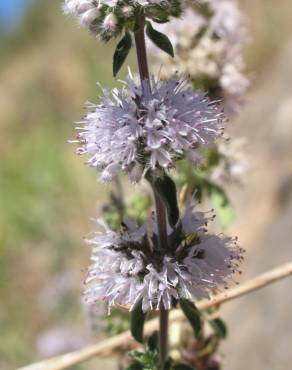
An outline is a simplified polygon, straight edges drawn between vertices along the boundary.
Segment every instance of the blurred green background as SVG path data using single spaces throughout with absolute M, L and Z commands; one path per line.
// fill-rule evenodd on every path
M 74 137 L 73 122 L 83 115 L 82 105 L 89 99 L 94 102 L 98 97 L 97 81 L 110 87 L 116 83 L 111 74 L 112 45 L 100 45 L 69 19 L 60 14 L 61 2 L 53 0 L 31 1 L 23 10 L 24 0 L 21 0 L 12 7 L 12 2 L 1 0 L 0 36 L 0 124 L 1 128 L 0 169 L 0 369 L 10 369 L 60 353 L 78 348 L 96 339 L 90 330 L 90 322 L 80 302 L 84 271 L 90 253 L 81 238 L 94 227 L 89 218 L 95 216 L 109 188 L 97 183 L 95 173 L 83 165 L 84 158 L 73 156 L 74 147 L 67 144 L 67 140 Z M 234 189 L 234 202 L 240 211 L 233 229 L 239 234 L 249 251 L 244 278 L 274 265 L 276 261 L 272 252 L 280 242 L 278 234 L 267 238 L 267 229 L 283 216 L 281 194 L 287 188 L 290 195 L 290 176 L 292 172 L 291 149 L 288 133 L 292 134 L 292 102 L 288 83 L 292 69 L 292 0 L 245 0 L 240 3 L 248 15 L 251 40 L 246 52 L 247 63 L 253 87 L 235 131 L 250 138 L 252 159 L 260 157 L 261 171 L 255 171 L 246 182 L 246 190 Z M 278 109 L 283 101 L 281 93 L 288 97 L 286 117 L 289 133 L 280 119 L 281 132 L 272 135 L 269 127 L 275 128 L 276 121 L 265 107 Z M 228 354 L 235 350 L 230 341 L 226 347 L 227 356 L 231 358 L 225 369 L 244 368 L 244 343 L 248 352 L 248 342 L 239 342 L 243 354 L 239 356 Z M 236 315 L 231 316 L 232 309 L 225 313 L 231 317 L 231 331 L 238 333 Z M 277 360 L 276 364 L 265 369 L 282 370 L 291 369 Z M 290 246 L 287 253 L 278 248 L 276 255 L 282 255 L 281 263 L 289 258 Z M 249 361 L 254 361 L 249 368 L 259 370 L 261 362 L 251 356 Z M 271 263 L 257 262 L 260 254 L 271 256 Z M 256 218 L 252 225 L 246 225 L 246 215 Z M 288 234 L 292 227 L 288 219 L 283 227 Z M 290 238 L 279 232 L 281 242 Z M 283 83 L 279 88 L 273 85 L 281 78 Z M 270 351 L 268 346 L 261 356 L 262 360 Z M 250 318 L 256 312 L 247 310 L 246 317 Z M 266 248 L 269 243 L 274 243 L 270 253 Z M 261 348 L 263 338 L 259 336 L 257 344 Z M 261 322 L 257 320 L 257 331 L 261 329 Z M 284 205 L 292 203 L 284 197 Z M 283 152 L 282 137 L 286 146 Z M 283 313 L 273 312 L 273 317 Z M 99 368 L 93 362 L 91 367 Z M 287 349 L 288 361 L 291 356 Z M 10 5 L 9 14 L 6 6 Z

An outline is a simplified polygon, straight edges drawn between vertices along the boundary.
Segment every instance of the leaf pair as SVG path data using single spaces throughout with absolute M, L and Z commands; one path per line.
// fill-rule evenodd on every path
M 113 74 L 115 78 L 124 63 L 131 49 L 132 45 L 132 38 L 130 32 L 126 31 L 124 36 L 119 42 L 116 48 L 113 59 Z M 154 29 L 150 22 L 146 22 L 146 33 L 150 40 L 159 48 L 167 53 L 174 58 L 174 53 L 172 45 L 170 41 L 167 36 L 160 32 Z
M 193 303 L 182 297 L 179 301 L 182 310 L 186 317 L 190 323 L 194 331 L 196 336 L 200 335 L 202 328 L 202 324 L 201 315 L 199 311 Z M 136 306 L 131 315 L 131 331 L 132 335 L 137 342 L 143 343 L 143 339 L 144 325 L 146 318 L 147 314 L 142 310 L 142 302 L 139 302 Z M 223 325 L 219 320 L 220 319 L 216 319 L 211 322 L 213 327 L 217 330 L 221 332 L 223 337 L 226 330 Z M 151 341 L 150 340 L 150 345 L 155 346 Z

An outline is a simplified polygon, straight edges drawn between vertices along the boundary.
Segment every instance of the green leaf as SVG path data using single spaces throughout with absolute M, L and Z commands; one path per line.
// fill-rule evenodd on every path
M 185 364 L 177 364 L 171 369 L 176 370 L 196 370 L 195 368 Z
M 129 352 L 129 356 L 133 358 L 135 360 L 134 363 L 137 363 L 141 364 L 143 369 L 146 370 L 160 370 L 159 361 L 159 354 L 157 350 L 153 351 L 148 350 L 144 351 L 146 352 L 132 351 Z
M 146 33 L 150 40 L 159 48 L 164 51 L 172 57 L 174 57 L 174 52 L 173 47 L 170 41 L 166 35 L 158 31 L 153 28 L 150 22 L 147 22 L 146 29 Z
M 141 362 L 143 361 L 143 358 L 145 354 L 142 352 L 135 350 L 133 350 L 129 352 L 129 356 L 133 358 L 135 360 L 140 363 Z
M 180 305 L 183 312 L 187 318 L 191 325 L 194 331 L 196 337 L 200 335 L 202 328 L 201 314 L 194 304 L 186 299 L 183 298 L 179 300 Z
M 148 344 L 147 342 L 149 350 L 152 351 L 157 350 L 159 345 L 158 346 L 159 336 L 158 331 L 154 331 L 149 337 L 148 340 Z
M 132 46 L 132 39 L 130 34 L 127 30 L 123 38 L 121 39 L 116 48 L 113 59 L 113 74 L 115 78 L 121 68 L 127 57 Z
M 223 339 L 227 337 L 228 333 L 228 332 L 227 328 L 223 320 L 219 318 L 215 318 L 217 319 L 212 320 L 209 322 L 218 336 L 218 337 Z
M 153 188 L 158 194 L 163 202 L 167 210 L 168 218 L 169 223 L 171 227 L 175 226 L 179 219 L 179 210 L 178 206 L 177 199 L 176 185 L 170 177 L 165 174 L 161 177 L 157 177 L 153 178 L 151 175 L 147 174 L 146 177 L 151 184 Z
M 221 223 L 223 227 L 226 227 L 233 221 L 234 217 L 234 211 L 225 192 L 222 188 L 218 186 L 213 184 L 209 184 L 209 188 L 208 191 L 213 205 Z
M 142 307 L 142 302 L 139 302 L 134 309 L 131 314 L 131 333 L 134 339 L 139 342 L 143 344 L 143 339 L 144 325 L 146 317 L 147 314 L 143 312 Z

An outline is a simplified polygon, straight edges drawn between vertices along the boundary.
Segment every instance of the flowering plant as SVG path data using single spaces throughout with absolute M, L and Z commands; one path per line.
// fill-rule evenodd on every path
M 144 343 L 143 326 L 147 314 L 152 311 L 159 311 L 160 325 L 157 344 L 154 333 L 148 340 L 144 353 L 137 352 L 130 354 L 133 360 L 128 369 L 191 369 L 190 364 L 172 359 L 169 355 L 168 334 L 168 312 L 179 304 L 194 331 L 197 342 L 204 350 L 214 342 L 202 369 L 208 369 L 219 342 L 226 334 L 225 324 L 219 319 L 211 321 L 215 333 L 207 338 L 203 331 L 204 319 L 196 308 L 195 302 L 202 297 L 209 297 L 222 288 L 227 289 L 232 282 L 242 260 L 243 249 L 238 246 L 236 239 L 208 231 L 207 226 L 214 216 L 195 210 L 197 204 L 193 198 L 201 198 L 204 191 L 224 197 L 226 192 L 210 178 L 225 158 L 218 144 L 226 121 L 220 97 L 242 95 L 247 84 L 238 63 L 230 63 L 234 55 L 239 61 L 243 36 L 242 18 L 237 7 L 232 8 L 230 0 L 211 0 L 207 2 L 195 2 L 188 10 L 186 2 L 178 0 L 157 1 L 143 0 L 105 0 L 95 1 L 65 0 L 63 12 L 74 16 L 89 32 L 103 41 L 122 35 L 114 53 L 113 72 L 115 77 L 125 61 L 132 46 L 134 37 L 140 80 L 139 84 L 129 70 L 128 77 L 121 90 L 115 89 L 111 92 L 104 88 L 97 104 L 88 104 L 87 114 L 77 123 L 77 154 L 87 154 L 89 165 L 98 169 L 102 181 L 116 180 L 120 172 L 126 172 L 134 184 L 145 179 L 151 187 L 156 209 L 139 223 L 121 215 L 120 226 L 113 229 L 103 220 L 97 220 L 102 230 L 86 240 L 92 247 L 92 262 L 86 278 L 85 302 L 94 306 L 103 301 L 107 303 L 109 313 L 115 307 L 121 306 L 131 311 L 131 328 L 133 337 L 139 342 Z M 179 56 L 170 63 L 180 67 L 182 58 L 186 57 L 187 68 L 182 68 L 182 73 L 190 72 L 190 78 L 178 78 L 161 73 L 160 78 L 150 76 L 148 67 L 145 34 L 152 43 L 170 57 Z M 179 180 L 185 173 L 182 163 L 187 163 L 195 180 L 188 192 L 178 200 L 177 185 L 183 187 Z M 193 27 L 188 28 L 189 34 L 185 34 L 186 18 L 175 20 L 176 37 L 166 30 L 172 23 L 171 17 L 179 17 L 183 14 L 187 18 L 192 17 Z M 226 76 L 233 71 L 245 87 L 236 91 L 231 89 Z M 158 30 L 154 29 L 153 22 L 164 25 Z M 169 176 L 174 172 L 175 181 Z

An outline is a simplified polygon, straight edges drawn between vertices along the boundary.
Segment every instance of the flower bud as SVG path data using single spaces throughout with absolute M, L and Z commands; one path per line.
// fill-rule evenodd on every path
M 84 26 L 88 28 L 92 23 L 93 22 L 100 16 L 100 12 L 97 8 L 93 8 L 88 10 L 81 16 L 80 21 L 80 23 Z
M 103 27 L 105 31 L 111 32 L 115 31 L 117 23 L 117 19 L 116 17 L 112 12 L 105 17 L 103 24 Z

